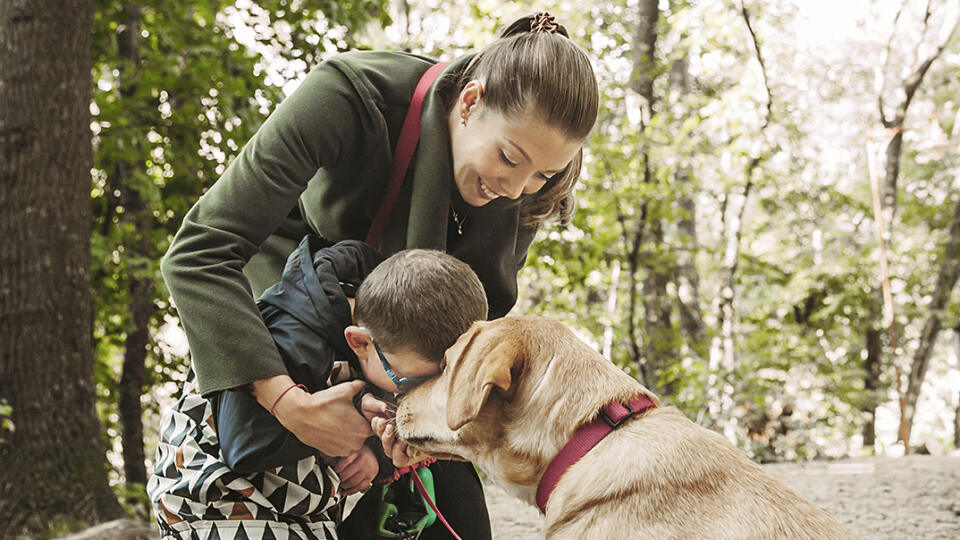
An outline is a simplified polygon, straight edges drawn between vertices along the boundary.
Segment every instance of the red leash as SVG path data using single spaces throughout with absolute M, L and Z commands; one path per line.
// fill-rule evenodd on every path
M 410 474 L 415 485 L 422 498 L 426 501 L 437 516 L 456 540 L 462 540 L 456 533 L 446 520 L 428 493 L 415 469 L 424 468 L 437 461 L 435 458 L 428 458 L 422 461 L 406 467 L 396 469 L 394 473 L 393 481 L 397 481 L 403 474 Z
M 382 237 L 393 207 L 399 195 L 402 184 L 412 157 L 417 145 L 420 133 L 420 117 L 423 100 L 433 83 L 448 63 L 442 62 L 430 67 L 422 76 L 417 85 L 405 118 L 394 153 L 392 173 L 387 187 L 371 225 L 366 238 L 366 243 L 375 249 L 379 250 Z
M 420 478 L 416 471 L 411 471 L 411 476 L 418 491 L 423 498 L 430 506 L 437 516 L 456 540 L 462 540 L 456 533 L 446 520 L 429 495 L 424 487 Z

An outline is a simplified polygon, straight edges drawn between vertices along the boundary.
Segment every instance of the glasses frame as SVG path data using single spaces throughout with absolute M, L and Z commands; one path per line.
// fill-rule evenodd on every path
M 400 377 L 394 372 L 392 367 L 372 335 L 365 327 L 359 327 L 370 339 L 378 355 L 385 372 L 400 392 L 406 392 L 434 377 L 433 375 L 427 376 Z

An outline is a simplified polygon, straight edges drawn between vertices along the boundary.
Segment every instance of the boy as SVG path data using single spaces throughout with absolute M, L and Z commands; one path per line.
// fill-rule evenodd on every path
M 320 238 L 306 237 L 288 259 L 281 281 L 264 292 L 257 304 L 294 382 L 312 393 L 361 376 L 379 392 L 396 393 L 438 372 L 443 352 L 475 321 L 487 318 L 487 302 L 481 283 L 469 266 L 442 252 L 419 250 L 402 251 L 378 265 L 382 257 L 362 242 L 346 241 L 324 248 Z M 375 437 L 361 450 L 337 461 L 300 442 L 249 394 L 241 390 L 225 391 L 204 400 L 197 392 L 192 372 L 179 402 L 163 419 L 155 469 L 147 488 L 163 536 L 177 538 L 336 538 L 341 496 L 367 487 L 375 476 L 387 477 L 394 471 Z M 385 437 L 392 457 L 416 460 L 402 445 Z M 351 293 L 356 289 L 355 308 L 351 316 Z M 274 407 L 285 398 L 281 393 Z

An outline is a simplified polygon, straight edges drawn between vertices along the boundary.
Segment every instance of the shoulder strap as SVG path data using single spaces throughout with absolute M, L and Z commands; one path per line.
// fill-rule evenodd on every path
M 393 157 L 393 167 L 391 177 L 385 193 L 367 235 L 366 243 L 375 249 L 379 249 L 388 218 L 397 199 L 405 176 L 420 135 L 420 118 L 423 99 L 433 82 L 448 63 L 442 62 L 430 67 L 420 78 L 407 112 Z

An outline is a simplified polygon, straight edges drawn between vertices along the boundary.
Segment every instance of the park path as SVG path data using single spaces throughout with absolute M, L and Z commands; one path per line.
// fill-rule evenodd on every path
M 763 467 L 795 490 L 829 512 L 860 540 L 960 540 L 960 456 L 907 456 L 900 458 L 877 458 L 849 459 L 826 462 L 788 463 L 768 464 Z M 537 509 L 513 499 L 497 486 L 487 484 L 485 488 L 493 529 L 493 540 L 542 540 L 542 519 Z

